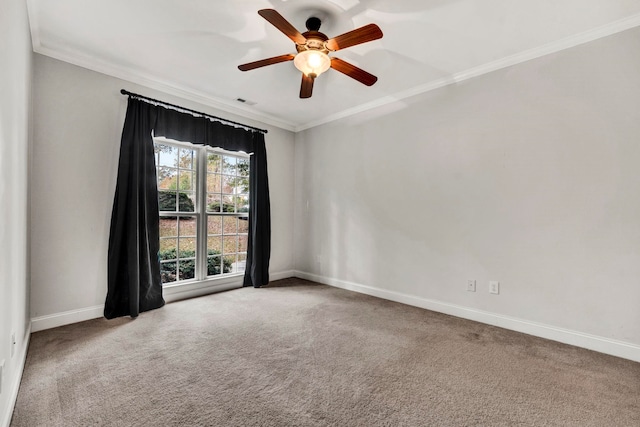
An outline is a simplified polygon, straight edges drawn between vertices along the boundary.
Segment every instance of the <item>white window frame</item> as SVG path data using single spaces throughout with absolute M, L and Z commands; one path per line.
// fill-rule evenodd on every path
M 207 276 L 207 258 L 208 254 L 207 247 L 208 232 L 207 221 L 209 216 L 248 218 L 248 212 L 222 212 L 223 203 L 221 199 L 221 212 L 213 213 L 207 211 L 207 194 L 206 183 L 208 154 L 216 154 L 250 160 L 250 155 L 243 152 L 234 152 L 212 147 L 174 140 L 162 137 L 154 137 L 154 142 L 179 148 L 194 150 L 196 154 L 195 166 L 196 182 L 195 194 L 196 194 L 195 212 L 169 211 L 159 211 L 159 217 L 196 217 L 196 249 L 195 274 L 194 278 L 165 283 L 162 285 L 166 295 L 166 290 L 188 287 L 193 288 L 197 293 L 193 295 L 201 294 L 204 289 L 193 285 L 224 284 L 235 284 L 234 288 L 243 285 L 238 279 L 244 277 L 244 271 L 239 272 L 223 273 L 224 264 L 223 253 L 220 254 L 221 270 L 220 274 L 212 276 Z M 222 236 L 224 236 L 224 227 L 222 227 Z M 237 233 L 238 236 L 245 233 Z

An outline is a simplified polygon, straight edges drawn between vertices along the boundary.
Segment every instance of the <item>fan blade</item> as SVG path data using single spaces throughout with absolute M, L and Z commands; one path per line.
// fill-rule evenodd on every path
M 375 24 L 370 24 L 343 34 L 334 38 L 330 39 L 326 42 L 326 47 L 330 50 L 335 51 L 374 40 L 382 38 L 383 34 L 379 27 Z
M 368 86 L 372 86 L 377 81 L 377 77 L 349 63 L 338 58 L 331 58 L 331 68 L 332 68 L 362 83 Z
M 308 76 L 303 73 L 302 76 L 302 80 L 300 92 L 300 98 L 310 98 L 312 95 L 313 88 L 314 82 L 314 78 Z
M 246 71 L 282 62 L 290 61 L 294 59 L 295 55 L 291 54 L 287 54 L 253 62 L 240 65 L 237 67 L 242 71 Z
M 274 26 L 292 40 L 295 44 L 303 44 L 306 42 L 306 38 L 291 24 L 281 15 L 277 11 L 273 9 L 263 9 L 258 11 L 259 16 L 260 15 Z

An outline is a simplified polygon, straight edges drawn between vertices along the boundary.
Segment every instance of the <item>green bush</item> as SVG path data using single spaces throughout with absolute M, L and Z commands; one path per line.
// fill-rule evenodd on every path
M 176 276 L 176 261 L 161 263 L 160 266 L 162 283 L 166 283 L 181 280 L 191 279 L 195 277 L 195 259 L 184 260 L 184 258 L 195 258 L 195 251 L 191 250 L 181 250 L 179 254 L 180 261 L 179 264 L 179 277 Z M 207 267 L 207 275 L 216 275 L 220 274 L 220 260 L 222 259 L 222 272 L 227 273 L 231 272 L 232 266 L 232 261 L 220 256 L 220 252 L 212 249 L 208 250 Z M 158 253 L 159 261 L 177 260 L 177 249 L 168 249 Z M 210 256 L 218 256 L 213 258 Z
M 158 195 L 159 211 L 176 211 L 176 192 L 172 191 L 168 191 L 158 191 Z M 178 196 L 179 211 L 184 212 L 194 212 L 195 208 L 193 202 L 186 193 L 180 192 Z
M 213 212 L 220 212 L 220 201 L 215 201 L 217 202 L 213 202 L 208 205 L 208 211 Z M 233 203 L 223 203 L 222 206 L 222 212 L 235 212 L 235 207 Z

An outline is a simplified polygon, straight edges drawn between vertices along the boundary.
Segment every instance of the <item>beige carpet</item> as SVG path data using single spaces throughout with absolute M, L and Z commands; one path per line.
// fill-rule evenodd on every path
M 11 426 L 66 426 L 510 426 L 640 426 L 640 364 L 537 338 L 301 280 L 288 278 L 261 289 L 246 288 L 175 303 L 141 315 L 138 319 L 94 320 L 33 334 Z

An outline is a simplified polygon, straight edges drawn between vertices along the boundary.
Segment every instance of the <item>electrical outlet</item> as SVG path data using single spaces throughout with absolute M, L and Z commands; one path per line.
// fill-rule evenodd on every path
M 472 292 L 476 292 L 476 281 L 474 280 L 468 280 L 467 283 L 467 291 Z
M 489 293 L 494 294 L 499 294 L 499 291 L 500 285 L 498 281 L 490 281 L 489 284 Z

